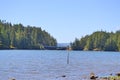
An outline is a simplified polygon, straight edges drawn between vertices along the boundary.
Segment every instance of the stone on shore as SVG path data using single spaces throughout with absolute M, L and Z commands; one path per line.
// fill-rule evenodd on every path
M 120 76 L 120 72 L 115 75 Z
M 95 80 L 99 77 L 94 74 L 95 73 L 90 73 L 90 78 L 91 80 Z

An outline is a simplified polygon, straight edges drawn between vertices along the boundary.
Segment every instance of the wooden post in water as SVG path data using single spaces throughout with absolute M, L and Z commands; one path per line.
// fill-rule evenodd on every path
M 69 52 L 68 50 L 67 59 L 67 64 L 69 64 Z
M 70 62 L 70 53 L 71 47 L 69 45 L 67 48 L 68 53 L 67 56 L 67 64 L 71 63 Z

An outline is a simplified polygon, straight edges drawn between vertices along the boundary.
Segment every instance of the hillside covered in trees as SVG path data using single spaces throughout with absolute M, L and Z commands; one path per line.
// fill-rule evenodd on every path
M 52 37 L 49 33 L 44 30 L 43 31 L 40 27 L 26 26 L 26 27 L 21 24 L 13 24 L 12 26 L 12 24 L 5 21 L 0 20 L 0 49 L 14 49 L 12 48 L 19 49 L 43 49 L 45 45 L 46 46 L 56 46 L 57 44 L 57 43 L 56 39 Z
M 111 33 L 103 31 L 96 31 L 98 32 L 94 32 L 94 33 L 90 35 L 85 35 L 87 36 L 80 38 L 82 39 L 74 39 L 76 40 L 72 43 L 71 44 L 72 49 L 75 50 L 90 50 L 105 51 L 120 51 L 120 31 L 116 31 L 115 33 L 111 32 Z

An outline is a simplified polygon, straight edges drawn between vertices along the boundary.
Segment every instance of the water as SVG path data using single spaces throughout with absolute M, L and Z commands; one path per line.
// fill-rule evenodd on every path
M 118 52 L 104 52 L 86 51 L 61 51 L 37 50 L 1 50 L 0 53 L 0 80 L 9 80 L 10 78 L 14 78 L 17 80 L 87 80 L 87 77 L 88 79 L 90 73 L 93 72 L 99 76 L 107 76 L 112 73 L 114 74 L 118 72 L 120 72 L 120 53 Z M 67 56 L 68 52 L 70 55 L 70 62 L 71 63 L 67 64 Z M 65 75 L 65 77 L 61 77 L 64 75 Z

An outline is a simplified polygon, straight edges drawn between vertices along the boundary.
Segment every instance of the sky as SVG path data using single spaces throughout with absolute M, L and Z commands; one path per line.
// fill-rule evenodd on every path
M 29 25 L 33 26 L 40 27 L 44 30 L 45 30 L 49 33 L 55 38 L 56 38 L 58 43 L 69 43 L 74 41 L 76 37 L 77 38 L 81 39 L 80 38 L 86 36 L 84 35 L 89 35 L 96 31 L 101 31 L 101 30 L 109 32 L 114 32 L 118 30 L 120 30 L 120 0 L 0 0 L 1 4 L 0 5 L 0 19 L 2 20 L 6 20 L 7 22 L 11 22 L 12 24 L 16 24 L 21 23 L 25 26 Z

